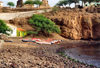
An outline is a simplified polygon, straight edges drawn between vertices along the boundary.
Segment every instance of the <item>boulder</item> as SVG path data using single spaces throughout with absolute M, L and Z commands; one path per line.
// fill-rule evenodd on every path
M 98 5 L 97 7 L 93 6 L 88 6 L 90 7 L 86 7 L 84 8 L 86 12 L 93 13 L 100 13 L 100 7 Z

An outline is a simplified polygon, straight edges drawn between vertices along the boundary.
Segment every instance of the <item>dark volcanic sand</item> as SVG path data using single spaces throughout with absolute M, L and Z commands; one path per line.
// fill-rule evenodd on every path
M 58 54 L 57 52 L 60 47 L 61 49 L 61 45 L 41 45 L 30 43 L 21 43 L 23 42 L 19 43 L 21 42 L 8 43 L 6 42 L 4 46 L 2 46 L 4 47 L 0 49 L 0 68 L 94 68 L 96 67 L 91 67 L 84 64 L 78 63 L 79 62 L 74 62 L 70 60 L 59 55 Z M 19 47 L 20 46 L 22 47 Z

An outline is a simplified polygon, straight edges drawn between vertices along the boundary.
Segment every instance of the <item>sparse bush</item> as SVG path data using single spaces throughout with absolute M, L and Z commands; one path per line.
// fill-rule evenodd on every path
M 30 20 L 29 18 L 29 23 L 35 28 L 35 32 L 39 33 L 37 34 L 41 34 L 41 33 L 46 36 L 50 35 L 52 33 L 60 33 L 61 31 L 59 27 L 53 22 L 49 19 L 48 19 L 44 16 L 40 14 L 38 15 L 39 14 L 35 14 L 35 16 L 34 14 Z
M 59 7 L 53 7 L 52 10 L 54 12 L 59 10 Z
M 11 29 L 7 26 L 3 20 L 0 20 L 0 33 L 6 34 L 9 35 L 7 32 L 7 31 L 11 31 Z
M 27 31 L 27 35 L 33 35 L 31 34 L 35 35 L 39 33 L 32 31 Z

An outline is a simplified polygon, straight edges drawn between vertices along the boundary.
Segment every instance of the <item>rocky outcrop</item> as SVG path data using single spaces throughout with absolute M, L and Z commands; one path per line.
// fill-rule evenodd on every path
M 42 0 L 42 6 L 41 4 L 39 8 L 50 8 L 50 7 L 47 0 Z
M 70 10 L 66 9 L 62 10 L 64 9 L 61 9 L 61 10 L 54 12 L 44 14 L 50 19 L 56 23 L 58 25 L 59 25 L 62 31 L 62 34 L 61 35 L 66 38 L 73 39 L 79 39 L 77 40 L 82 39 L 100 39 L 100 14 L 98 13 L 97 15 L 96 13 L 94 14 L 83 12 L 84 11 L 74 10 L 75 11 L 68 9 Z
M 15 7 L 22 7 L 23 5 L 23 0 L 18 0 L 17 2 L 17 6 Z
M 33 30 L 33 27 L 30 25 L 29 25 L 28 21 L 30 17 L 25 17 L 27 18 L 23 17 L 21 18 L 15 18 L 11 20 L 7 21 L 7 23 L 17 26 L 18 28 L 22 28 L 26 30 Z
M 27 4 L 25 5 L 21 8 L 28 9 L 26 8 L 30 9 L 34 9 L 34 5 Z
M 86 7 L 84 8 L 86 12 L 93 13 L 100 13 L 100 7 L 98 6 L 99 7 L 92 6 L 88 6 L 90 7 Z

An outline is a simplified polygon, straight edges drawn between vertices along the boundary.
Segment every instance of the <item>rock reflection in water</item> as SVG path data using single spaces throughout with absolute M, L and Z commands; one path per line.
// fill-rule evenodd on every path
M 100 60 L 100 46 L 98 45 L 94 46 L 86 46 L 80 47 L 78 48 L 80 53 L 84 55 L 93 56 L 94 56 L 95 59 L 99 58 Z
M 100 45 L 96 45 L 92 46 L 94 45 L 89 46 L 87 45 L 88 46 L 83 46 L 79 47 L 71 48 L 65 50 L 66 54 L 74 59 L 76 59 L 80 61 L 85 63 L 94 65 L 95 66 L 100 67 Z

